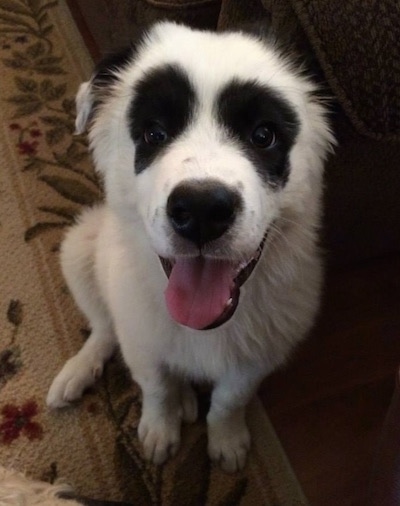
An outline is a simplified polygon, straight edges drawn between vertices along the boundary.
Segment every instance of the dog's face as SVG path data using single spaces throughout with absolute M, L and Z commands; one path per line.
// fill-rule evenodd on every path
M 248 279 L 262 252 L 264 243 L 270 230 L 288 207 L 301 211 L 319 200 L 320 189 L 310 187 L 320 184 L 321 163 L 331 140 L 322 107 L 312 99 L 313 87 L 307 80 L 297 75 L 274 50 L 252 37 L 236 33 L 217 34 L 197 31 L 164 22 L 153 28 L 134 54 L 130 52 L 100 66 L 90 83 L 83 84 L 77 98 L 78 110 L 77 127 L 81 131 L 94 104 L 90 139 L 97 167 L 104 176 L 108 201 L 127 223 L 139 215 L 155 253 L 159 256 L 169 280 L 166 292 L 166 302 L 171 316 L 181 324 L 197 329 L 212 328 L 225 322 L 234 314 L 239 298 L 239 287 Z

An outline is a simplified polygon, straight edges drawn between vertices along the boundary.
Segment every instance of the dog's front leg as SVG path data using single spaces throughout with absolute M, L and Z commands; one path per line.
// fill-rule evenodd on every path
M 134 378 L 141 388 L 142 392 L 142 413 L 138 429 L 138 436 L 143 446 L 145 458 L 157 464 L 161 464 L 169 457 L 175 455 L 179 447 L 182 415 L 179 386 L 177 380 L 159 366 L 153 364 L 134 368 Z
M 211 459 L 219 464 L 224 471 L 232 473 L 242 469 L 245 464 L 248 451 L 250 447 L 250 436 L 245 419 L 246 413 L 246 406 L 255 392 L 262 377 L 253 371 L 232 371 L 221 378 L 216 384 L 212 394 L 210 411 L 207 417 L 208 429 L 208 452 Z

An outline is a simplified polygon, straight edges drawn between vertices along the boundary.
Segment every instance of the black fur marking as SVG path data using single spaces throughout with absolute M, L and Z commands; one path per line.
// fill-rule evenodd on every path
M 100 87 L 106 87 L 117 79 L 116 72 L 123 69 L 125 67 L 132 61 L 136 51 L 135 50 L 134 46 L 129 46 L 115 53 L 108 55 L 97 64 L 94 70 L 93 77 L 93 85 Z
M 284 99 L 272 90 L 253 81 L 244 81 L 234 80 L 224 88 L 217 100 L 217 111 L 219 120 L 235 140 L 239 142 L 245 154 L 255 165 L 263 180 L 274 186 L 283 186 L 286 182 L 290 173 L 289 160 L 289 152 L 299 131 L 299 122 L 296 113 Z M 257 148 L 251 141 L 252 134 L 259 125 L 267 125 L 275 134 L 275 142 L 272 146 L 265 148 Z
M 167 65 L 150 70 L 135 87 L 133 100 L 128 115 L 131 134 L 136 146 L 135 163 L 135 173 L 140 173 L 180 135 L 192 117 L 196 101 L 195 93 L 188 77 L 180 67 L 175 65 Z M 146 142 L 145 130 L 151 129 L 154 125 L 167 133 L 167 140 L 160 145 L 156 145 Z
M 134 46 L 129 46 L 122 50 L 109 55 L 100 61 L 96 66 L 92 75 L 92 88 L 94 99 L 89 118 L 91 121 L 104 101 L 110 86 L 118 79 L 118 72 L 128 66 L 133 59 L 136 52 Z

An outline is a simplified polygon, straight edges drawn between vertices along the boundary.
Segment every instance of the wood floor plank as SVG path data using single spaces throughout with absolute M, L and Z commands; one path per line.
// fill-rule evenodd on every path
M 393 390 L 395 372 L 400 363 L 400 257 L 372 261 L 360 266 L 329 272 L 322 311 L 316 327 L 307 341 L 299 349 L 288 366 L 265 381 L 260 391 L 263 402 L 306 494 L 313 506 L 365 506 L 365 494 L 376 445 Z

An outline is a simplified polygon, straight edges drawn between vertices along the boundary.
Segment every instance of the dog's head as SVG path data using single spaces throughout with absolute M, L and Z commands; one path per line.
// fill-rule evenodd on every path
M 81 86 L 77 99 L 78 110 L 77 129 L 81 132 L 91 115 L 90 139 L 97 169 L 103 174 L 109 203 L 129 225 L 139 215 L 154 251 L 160 258 L 169 281 L 166 293 L 166 302 L 171 316 L 181 324 L 198 329 L 215 327 L 229 319 L 237 307 L 240 285 L 246 281 L 260 257 L 269 230 L 288 207 L 298 215 L 309 215 L 314 227 L 320 192 L 320 178 L 322 162 L 331 140 L 322 106 L 313 98 L 314 88 L 308 80 L 296 73 L 288 62 L 272 47 L 254 37 L 239 33 L 215 33 L 192 30 L 172 23 L 160 23 L 151 30 L 136 49 L 106 60 L 96 71 L 91 80 Z

